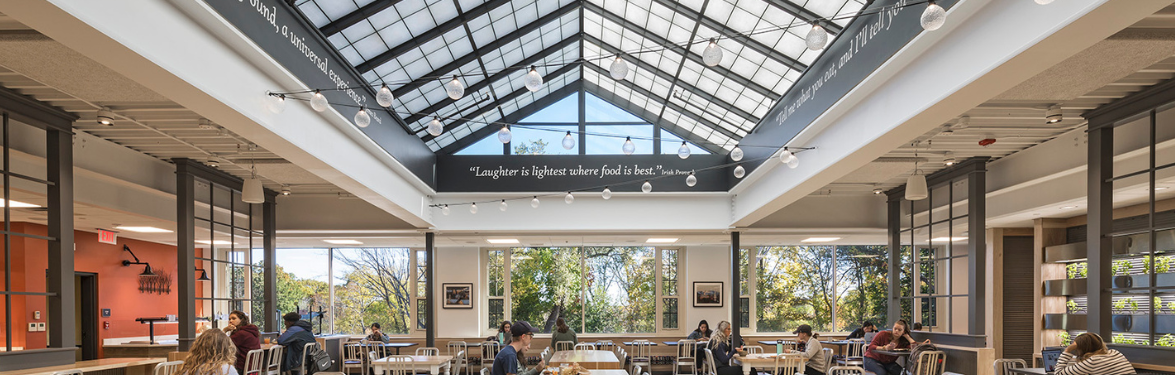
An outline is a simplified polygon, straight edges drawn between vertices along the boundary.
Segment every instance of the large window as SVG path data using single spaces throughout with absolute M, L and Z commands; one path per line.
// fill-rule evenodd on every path
M 887 247 L 879 245 L 830 246 L 764 246 L 740 250 L 740 307 L 743 325 L 757 332 L 790 332 L 802 324 L 809 324 L 817 331 L 847 331 L 858 327 L 863 320 L 880 321 L 885 314 L 887 269 L 885 262 Z
M 486 251 L 488 323 L 486 328 L 493 331 L 502 320 L 527 321 L 547 332 L 551 332 L 556 319 L 562 317 L 570 327 L 581 333 L 646 333 L 679 329 L 680 262 L 678 249 L 645 247 L 592 247 L 578 248 L 540 247 L 531 248 L 494 249 Z
M 241 192 L 224 186 L 197 178 L 194 193 L 196 199 L 194 217 L 195 240 L 196 312 L 198 321 L 212 328 L 224 327 L 228 322 L 228 313 L 237 310 L 245 312 L 255 319 L 259 327 L 275 327 L 274 323 L 261 321 L 264 305 L 262 251 L 250 251 L 262 245 L 261 217 L 260 206 L 241 203 Z
M 968 279 L 970 272 L 968 268 L 968 176 L 964 175 L 932 187 L 929 198 L 916 201 L 900 201 L 901 230 L 899 234 L 901 266 L 900 291 L 901 315 L 912 322 L 919 322 L 930 331 L 953 333 L 967 333 L 969 328 L 968 299 Z

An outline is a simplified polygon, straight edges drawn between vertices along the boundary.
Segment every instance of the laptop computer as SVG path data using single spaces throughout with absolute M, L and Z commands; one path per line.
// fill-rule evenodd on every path
M 1057 362 L 1060 356 L 1064 352 L 1064 347 L 1046 347 L 1041 350 L 1043 366 L 1047 374 L 1053 374 L 1056 368 Z

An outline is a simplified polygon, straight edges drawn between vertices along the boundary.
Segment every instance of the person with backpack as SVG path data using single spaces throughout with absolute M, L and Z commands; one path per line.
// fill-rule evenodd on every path
M 310 322 L 301 319 L 301 315 L 296 312 L 291 312 L 283 315 L 283 320 L 286 330 L 278 338 L 277 343 L 285 347 L 285 358 L 283 359 L 281 368 L 283 372 L 290 371 L 301 363 L 305 369 L 307 364 L 302 364 L 302 361 L 305 344 L 316 342 L 312 332 L 312 327 Z

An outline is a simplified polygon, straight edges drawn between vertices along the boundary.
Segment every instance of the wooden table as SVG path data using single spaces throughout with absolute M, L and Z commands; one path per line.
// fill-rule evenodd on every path
M 413 369 L 427 369 L 431 375 L 439 375 L 443 369 L 445 375 L 450 375 L 450 361 L 454 358 L 451 356 L 443 356 L 411 356 Z M 378 359 L 372 362 L 375 373 L 383 373 L 384 370 L 391 371 L 391 365 L 398 358 L 387 357 L 386 358 Z
M 766 366 L 775 366 L 777 354 L 773 353 L 759 353 L 755 354 L 749 354 L 746 356 L 735 356 L 742 364 L 743 375 L 750 375 L 750 371 L 752 367 L 758 367 L 762 368 Z M 806 360 L 801 353 L 788 353 L 782 355 L 799 360 L 801 365 L 799 372 L 804 372 L 803 366 Z
M 124 369 L 125 374 L 129 375 L 150 374 L 156 365 L 165 361 L 165 358 L 106 358 L 97 360 L 81 361 L 68 365 L 52 366 L 10 371 L 1 371 L 0 375 L 18 375 L 47 374 L 61 371 L 80 370 L 83 372 L 93 372 L 116 369 Z
M 1044 368 L 1013 368 L 1006 370 L 1012 373 L 1016 374 L 1033 375 L 1045 375 L 1046 373 Z
M 177 351 L 178 347 L 177 343 L 160 344 L 160 343 L 153 344 L 143 343 L 125 343 L 117 344 L 103 345 L 104 353 L 104 358 L 166 358 L 170 352 Z
M 577 351 L 560 351 L 553 354 L 548 362 L 552 366 L 558 367 L 562 363 L 578 363 L 586 369 L 622 369 L 621 364 L 616 355 L 612 351 L 590 350 L 581 350 Z
M 346 344 L 346 346 L 362 346 L 366 345 L 371 346 L 382 346 L 386 348 L 396 348 L 396 354 L 400 356 L 400 349 L 407 347 L 417 346 L 418 344 L 414 343 L 396 342 L 394 343 L 367 343 L 369 344 L 354 343 Z

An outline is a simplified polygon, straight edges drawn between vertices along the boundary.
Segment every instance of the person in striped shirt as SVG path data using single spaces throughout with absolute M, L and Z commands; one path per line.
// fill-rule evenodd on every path
M 1119 352 L 1113 349 L 1108 349 L 1100 336 L 1094 333 L 1087 332 L 1076 337 L 1073 344 L 1069 346 L 1059 357 L 1054 375 L 1132 375 L 1136 373 L 1130 362 Z

